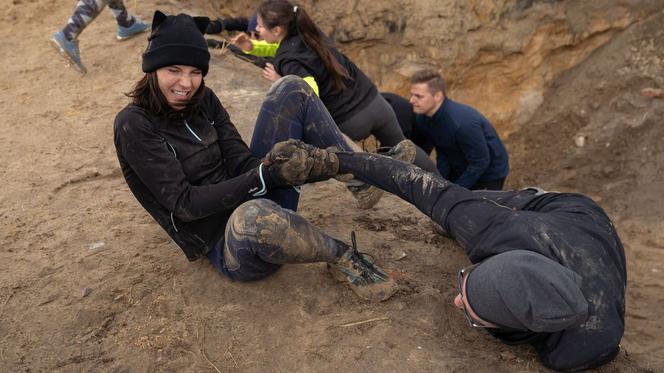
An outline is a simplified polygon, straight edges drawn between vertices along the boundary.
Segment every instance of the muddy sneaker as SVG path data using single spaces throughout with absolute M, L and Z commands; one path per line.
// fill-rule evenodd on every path
M 526 191 L 536 196 L 537 196 L 548 193 L 547 191 L 542 189 L 538 187 L 527 187 L 521 190 Z
M 344 254 L 334 263 L 328 263 L 328 268 L 332 276 L 339 281 L 347 284 L 360 298 L 371 301 L 383 301 L 388 299 L 398 290 L 398 286 L 392 278 L 379 267 L 375 264 L 373 260 L 369 255 L 359 252 L 356 247 L 355 231 L 351 233 L 352 247 L 348 247 Z M 338 241 L 346 246 L 344 242 Z
M 65 58 L 68 63 L 77 71 L 82 74 L 85 74 L 87 71 L 83 65 L 80 58 L 80 53 L 77 40 L 68 40 L 62 31 L 57 31 L 50 40 L 50 44 L 56 49 L 61 56 Z
M 403 140 L 393 147 L 389 148 L 385 147 L 380 147 L 378 153 L 385 156 L 412 164 L 415 160 L 416 156 L 416 145 L 410 140 L 407 139 Z
M 121 41 L 129 39 L 150 29 L 151 25 L 150 23 L 146 23 L 141 20 L 136 18 L 135 22 L 131 26 L 127 27 L 119 26 L 118 24 L 116 38 Z
M 362 209 L 369 209 L 375 206 L 379 202 L 385 192 L 381 189 L 376 187 L 368 184 L 361 183 L 360 185 L 347 185 L 347 189 L 351 192 L 353 196 L 356 200 L 359 208 Z
M 369 209 L 373 207 L 379 202 L 385 192 L 377 187 L 366 184 L 362 184 L 360 185 L 348 185 L 347 187 L 358 202 L 358 207 L 362 209 Z M 411 141 L 406 138 L 393 147 L 389 148 L 387 147 L 379 149 L 379 154 L 409 163 L 413 163 L 416 156 L 416 145 Z

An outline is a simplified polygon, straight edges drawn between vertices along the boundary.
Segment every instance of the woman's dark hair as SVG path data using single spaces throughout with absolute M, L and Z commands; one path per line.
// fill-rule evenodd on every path
M 201 81 L 201 85 L 183 110 L 177 111 L 173 110 L 160 90 L 156 71 L 145 74 L 137 83 L 132 90 L 125 95 L 132 98 L 132 104 L 142 108 L 157 116 L 168 115 L 185 112 L 190 113 L 196 112 L 199 108 L 203 97 L 205 88 L 204 79 Z
M 265 27 L 271 29 L 277 26 L 284 27 L 289 35 L 295 34 L 299 34 L 305 44 L 319 56 L 328 71 L 333 77 L 337 90 L 340 91 L 346 88 L 343 78 L 351 79 L 347 71 L 336 59 L 329 46 L 323 38 L 323 34 L 314 23 L 305 10 L 298 6 L 294 6 L 289 0 L 267 0 L 262 3 L 258 9 L 258 14 L 261 18 Z

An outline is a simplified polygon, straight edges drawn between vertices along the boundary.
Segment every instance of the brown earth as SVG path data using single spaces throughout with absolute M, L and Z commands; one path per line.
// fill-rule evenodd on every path
M 2 190 L 0 205 L 0 372 L 37 371 L 348 371 L 545 371 L 530 348 L 503 346 L 484 333 L 468 328 L 462 314 L 452 306 L 457 269 L 469 263 L 458 246 L 433 232 L 426 217 L 391 195 L 370 211 L 355 210 L 353 198 L 334 181 L 304 187 L 301 212 L 317 226 L 344 240 L 355 230 L 361 247 L 374 255 L 397 277 L 401 290 L 389 301 L 377 304 L 363 302 L 333 280 L 322 264 L 287 266 L 266 281 L 247 284 L 229 282 L 204 261 L 190 263 L 131 196 L 119 172 L 112 139 L 112 118 L 128 101 L 123 95 L 141 75 L 140 58 L 146 38 L 116 43 L 114 22 L 106 10 L 81 36 L 81 51 L 89 72 L 84 78 L 65 66 L 46 40 L 69 16 L 73 5 L 53 0 L 0 0 L 3 67 L 0 77 L 0 105 L 5 119 L 0 125 Z M 512 157 L 511 187 L 539 184 L 547 188 L 582 191 L 599 200 L 614 219 L 626 246 L 629 276 L 626 331 L 621 355 L 599 372 L 664 371 L 664 335 L 662 329 L 664 246 L 664 208 L 659 197 L 664 190 L 663 99 L 640 94 L 644 88 L 664 88 L 664 14 L 654 1 L 604 1 L 602 12 L 621 6 L 631 15 L 604 40 L 572 63 L 553 72 L 540 83 L 537 102 L 521 122 L 506 108 L 504 133 L 513 132 L 507 141 Z M 220 96 L 245 139 L 249 140 L 257 108 L 268 87 L 253 66 L 213 51 L 212 67 L 206 81 Z M 148 19 L 155 8 L 209 15 L 220 10 L 206 1 L 126 1 L 131 10 Z M 473 14 L 503 28 L 528 18 L 498 1 L 471 2 Z M 523 7 L 522 14 L 550 7 L 571 7 L 574 18 L 593 13 L 586 1 L 504 2 Z M 470 85 L 451 94 L 479 103 L 483 96 Z M 354 54 L 366 40 L 358 37 L 342 47 Z M 380 82 L 380 75 L 358 54 L 361 66 Z M 453 62 L 444 58 L 435 60 L 439 67 Z M 455 39 L 470 33 L 460 27 Z M 380 87 L 394 89 L 396 81 Z M 486 110 L 491 119 L 502 118 Z

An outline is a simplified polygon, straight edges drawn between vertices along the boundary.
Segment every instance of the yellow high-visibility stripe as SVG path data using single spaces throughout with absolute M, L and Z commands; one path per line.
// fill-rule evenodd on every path
M 319 96 L 319 88 L 315 79 L 313 76 L 306 76 L 308 77 L 304 77 L 303 79 L 306 83 L 310 85 L 316 95 Z

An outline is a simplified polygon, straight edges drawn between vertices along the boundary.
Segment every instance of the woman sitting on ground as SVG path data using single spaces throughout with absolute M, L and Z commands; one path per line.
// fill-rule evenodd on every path
M 191 17 L 187 15 L 167 16 L 156 10 L 142 67 L 145 74 L 129 95 L 134 100 L 117 115 L 114 125 L 114 140 L 122 172 L 130 189 L 139 202 L 192 261 L 206 256 L 216 269 L 233 280 L 247 281 L 265 278 L 286 263 L 328 262 L 331 273 L 337 278 L 346 281 L 357 294 L 366 299 L 385 300 L 397 290 L 395 282 L 368 258 L 349 245 L 324 233 L 296 213 L 298 193 L 293 187 L 309 181 L 325 180 L 336 174 L 338 165 L 322 151 L 308 152 L 287 139 L 295 138 L 322 148 L 333 146 L 346 151 L 351 150 L 321 102 L 306 83 L 297 77 L 287 77 L 274 84 L 260 110 L 255 128 L 251 149 L 244 143 L 216 95 L 204 83 L 210 57 L 203 34 L 209 20 L 203 17 Z

